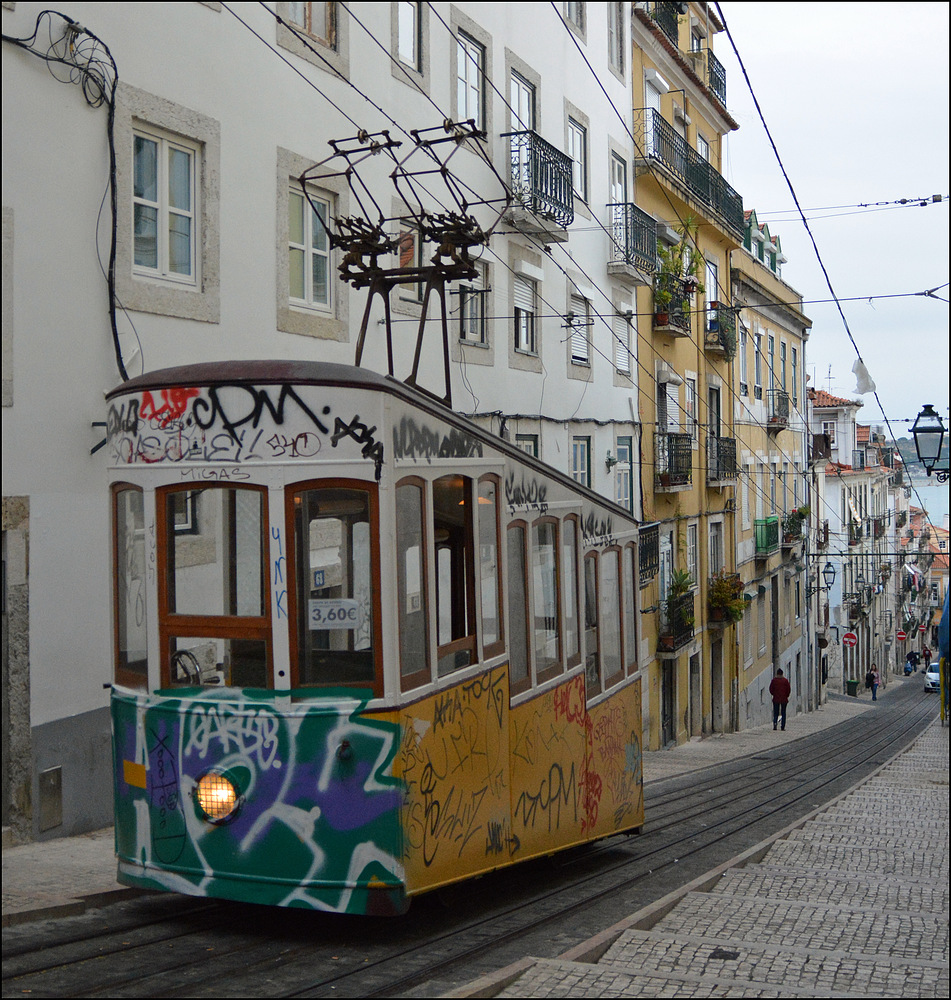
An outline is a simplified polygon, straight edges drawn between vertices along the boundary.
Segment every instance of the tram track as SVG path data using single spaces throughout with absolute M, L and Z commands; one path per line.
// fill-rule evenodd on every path
M 571 850 L 552 867 L 538 860 L 445 892 L 454 913 L 440 908 L 439 897 L 423 897 L 401 921 L 350 918 L 187 900 L 179 911 L 164 897 L 144 897 L 124 922 L 101 917 L 84 925 L 58 920 L 34 950 L 4 933 L 4 996 L 29 992 L 50 996 L 358 996 L 434 995 L 524 954 L 558 953 L 588 932 L 670 891 L 846 788 L 909 742 L 934 716 L 934 702 L 900 689 L 870 730 L 868 714 L 761 754 L 652 783 L 646 790 L 648 820 L 641 838 L 609 838 L 600 847 Z M 160 910 L 161 920 L 150 923 L 145 916 L 150 908 Z M 795 775 L 777 779 L 795 761 Z M 550 883 L 538 892 L 539 880 Z

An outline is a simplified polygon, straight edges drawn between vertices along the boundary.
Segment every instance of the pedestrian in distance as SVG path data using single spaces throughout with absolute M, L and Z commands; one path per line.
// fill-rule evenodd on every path
M 931 660 L 931 651 L 928 645 L 924 645 L 922 651 L 922 657 L 926 668 L 930 664 Z
M 871 690 L 873 682 L 873 670 L 871 667 L 867 672 L 865 678 L 865 687 L 867 690 Z
M 769 690 L 773 700 L 773 730 L 777 730 L 777 723 L 781 721 L 781 729 L 785 731 L 787 706 L 791 693 L 791 684 L 784 676 L 782 669 L 777 669 L 776 674 L 770 683 Z
M 871 682 L 872 700 L 877 702 L 877 691 L 881 682 L 881 676 L 877 666 L 873 663 L 869 672 Z

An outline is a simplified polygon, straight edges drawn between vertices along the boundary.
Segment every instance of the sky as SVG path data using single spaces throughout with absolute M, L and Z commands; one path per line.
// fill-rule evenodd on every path
M 775 236 L 778 232 L 786 258 L 782 277 L 803 295 L 813 326 L 807 349 L 809 384 L 865 403 L 858 420 L 881 425 L 883 408 L 897 437 L 909 433 L 910 424 L 924 403 L 933 403 L 949 425 L 949 348 L 948 3 L 870 3 L 864 4 L 723 2 L 718 5 L 750 81 L 748 85 L 726 31 L 715 36 L 715 52 L 727 70 L 727 105 L 740 128 L 726 140 L 722 173 Z M 857 396 L 852 366 L 857 356 L 834 303 L 811 301 L 830 298 L 828 286 L 751 97 L 751 87 L 808 222 L 834 289 L 841 303 L 853 337 L 876 387 L 881 407 L 872 394 Z M 940 299 L 921 296 L 868 301 L 869 297 L 919 292 L 934 288 Z M 860 209 L 856 205 L 895 201 L 915 198 L 915 205 Z M 941 204 L 930 203 L 932 194 L 942 196 Z

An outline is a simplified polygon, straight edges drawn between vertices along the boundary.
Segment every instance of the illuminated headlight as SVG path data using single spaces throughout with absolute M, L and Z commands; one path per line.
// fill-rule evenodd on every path
M 222 823 L 234 817 L 242 801 L 237 787 L 230 778 L 218 772 L 208 772 L 197 781 L 194 793 L 197 804 L 207 820 L 213 823 Z

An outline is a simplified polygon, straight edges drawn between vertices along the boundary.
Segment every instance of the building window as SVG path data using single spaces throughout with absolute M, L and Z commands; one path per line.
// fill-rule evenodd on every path
M 629 320 L 626 315 L 616 314 L 613 319 L 613 327 L 615 362 L 616 371 L 620 374 L 629 376 L 631 371 L 631 341 L 632 327 L 635 320 L 634 313 Z
M 539 458 L 539 442 L 538 435 L 534 434 L 516 434 L 515 439 L 515 445 L 520 450 L 533 457 Z
M 835 444 L 836 436 L 835 438 L 836 426 L 835 421 L 822 421 L 822 434 L 827 436 L 831 447 Z
M 695 378 L 684 378 L 684 405 L 685 431 L 690 434 L 692 441 L 696 442 L 698 425 L 697 416 L 697 387 Z
M 588 302 L 580 296 L 570 295 L 568 323 L 571 333 L 571 363 L 589 365 L 589 322 Z
M 195 284 L 197 280 L 196 247 L 197 214 L 196 209 L 196 167 L 199 157 L 197 148 L 168 137 L 137 131 L 133 135 L 133 262 L 135 270 L 159 277 Z
M 754 399 L 762 399 L 763 393 L 762 366 L 763 368 L 762 335 L 757 333 L 754 338 Z
M 329 203 L 315 197 L 308 200 L 301 191 L 291 189 L 288 201 L 288 261 L 289 295 L 293 304 L 326 309 L 331 308 L 330 253 L 329 241 L 326 225 L 329 215 Z
M 624 58 L 624 10 L 625 4 L 620 2 L 609 2 L 608 7 L 608 48 L 610 65 L 617 72 L 623 74 L 625 65 Z
M 618 436 L 616 445 L 617 453 L 617 463 L 615 467 L 616 497 L 618 505 L 633 512 L 633 489 L 632 436 Z
M 400 61 L 413 69 L 418 71 L 420 67 L 420 4 L 416 2 L 399 2 L 397 15 L 398 19 L 398 35 L 397 54 Z
M 515 337 L 515 347 L 518 352 L 537 354 L 536 327 L 536 286 L 534 281 L 516 275 L 514 279 Z
M 703 136 L 698 133 L 697 138 L 697 151 L 703 159 L 709 162 L 710 160 L 710 148 L 709 143 Z
M 586 129 L 573 119 L 569 117 L 567 131 L 568 148 L 567 152 L 572 161 L 572 185 L 574 194 L 583 200 L 586 200 L 587 167 L 586 158 Z
M 402 269 L 419 269 L 422 265 L 422 242 L 419 231 L 415 225 L 407 220 L 401 220 L 398 242 L 398 266 Z M 399 295 L 401 299 L 417 302 L 422 301 L 423 285 L 418 276 L 414 277 L 408 276 L 406 281 L 401 283 Z
M 582 2 L 565 2 L 564 7 L 566 20 L 581 32 L 584 32 L 584 24 L 585 4 Z
M 577 436 L 572 438 L 572 454 L 571 475 L 574 480 L 585 486 L 591 486 L 590 451 L 590 437 L 584 436 Z
M 474 120 L 476 128 L 484 128 L 484 83 L 485 51 L 484 47 L 460 31 L 458 36 L 457 67 L 457 92 L 456 113 L 458 121 Z
M 796 347 L 791 347 L 791 384 L 792 404 L 794 409 L 798 407 L 798 352 Z
M 776 373 L 775 350 L 775 337 L 771 335 L 767 335 L 767 349 L 768 355 L 767 359 L 769 380 L 769 385 L 771 389 L 775 388 L 777 380 Z
M 474 264 L 477 273 L 475 277 L 459 284 L 459 292 L 460 340 L 467 343 L 485 345 L 486 341 L 485 300 L 487 289 L 487 266 L 479 261 Z
M 787 386 L 786 380 L 787 346 L 785 342 L 780 342 L 780 367 L 779 371 L 780 385 L 781 389 L 786 390 Z
M 747 348 L 747 333 L 745 329 L 741 328 L 739 338 L 739 348 L 740 396 L 748 396 L 748 371 Z
M 724 554 L 723 523 L 718 521 L 710 523 L 709 530 L 709 569 L 711 575 L 715 575 L 721 572 L 724 568 Z
M 336 3 L 328 2 L 289 2 L 287 6 L 287 20 L 294 25 L 329 48 L 336 48 Z M 407 4 L 400 6 L 416 6 Z
M 697 584 L 699 580 L 699 572 L 698 527 L 696 524 L 688 524 L 686 535 L 686 567 L 693 583 Z

